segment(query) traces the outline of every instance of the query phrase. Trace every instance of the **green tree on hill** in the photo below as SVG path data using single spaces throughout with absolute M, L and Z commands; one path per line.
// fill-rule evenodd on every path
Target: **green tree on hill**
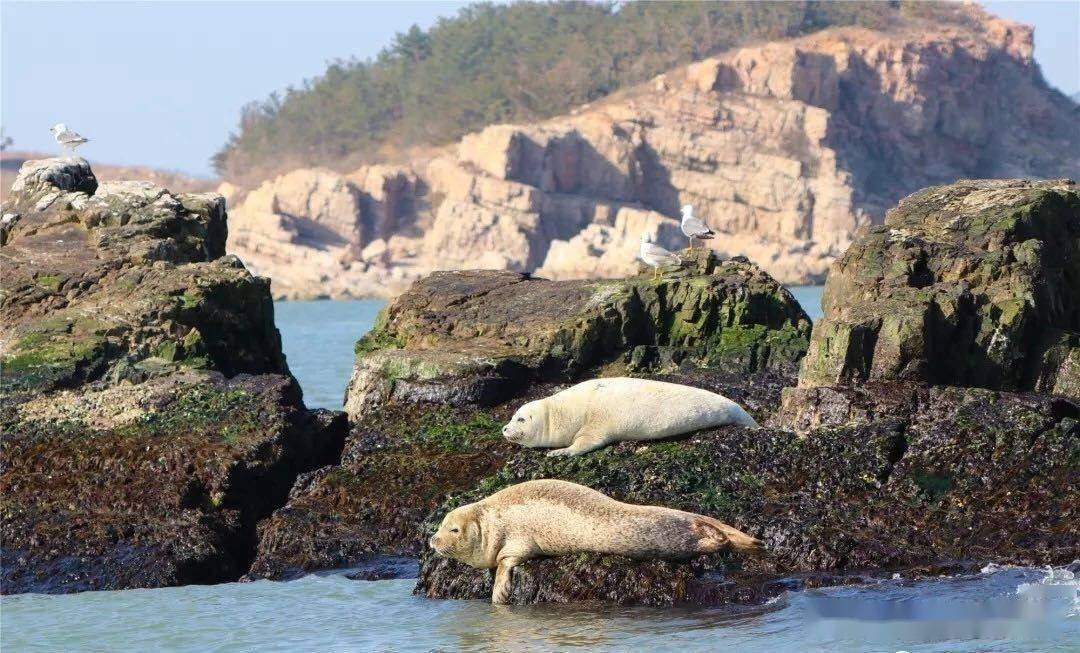
M 413 145 L 446 143 L 494 122 L 542 120 L 636 83 L 671 68 L 750 41 L 789 37 L 841 24 L 885 28 L 904 11 L 932 12 L 945 5 L 922 3 L 908 6 L 897 2 L 559 2 L 480 3 L 463 8 L 456 17 L 440 19 L 428 32 L 413 26 L 371 60 L 334 61 L 323 75 L 243 108 L 240 127 L 213 159 L 221 176 L 243 183 L 292 166 L 314 164 L 345 166 L 394 158 Z

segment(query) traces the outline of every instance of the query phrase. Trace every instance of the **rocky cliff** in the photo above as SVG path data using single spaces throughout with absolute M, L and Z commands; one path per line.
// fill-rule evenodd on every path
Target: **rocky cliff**
M 743 48 L 679 69 L 561 117 L 536 125 L 496 125 L 402 166 L 368 166 L 346 176 L 324 170 L 299 170 L 234 196 L 232 218 L 237 225 L 229 248 L 275 281 L 275 296 L 389 296 L 431 269 L 483 268 L 534 272 L 554 279 L 620 277 L 634 271 L 638 235 L 648 231 L 669 248 L 683 246 L 675 219 L 681 204 L 690 204 L 721 234 L 711 244 L 722 253 L 747 255 L 783 283 L 820 283 L 832 261 L 846 249 L 858 227 L 882 221 L 885 208 L 920 187 L 967 177 L 1055 177 L 1080 175 L 1080 116 L 1069 99 L 1047 87 L 1032 59 L 1032 31 L 1026 26 L 988 16 L 972 4 L 959 9 L 967 19 L 945 26 L 911 20 L 886 32 L 838 27 L 804 37 Z
M 2 592 L 60 592 L 93 589 L 116 589 L 234 580 L 246 571 L 252 556 L 256 522 L 283 500 L 297 475 L 338 458 L 346 423 L 342 413 L 306 410 L 282 352 L 267 280 L 252 276 L 236 258 L 224 255 L 227 223 L 224 199 L 212 194 L 175 194 L 146 182 L 99 182 L 84 159 L 31 160 L 23 165 L 2 208 L 0 322 L 0 493 L 3 497 L 0 531 L 3 539 Z

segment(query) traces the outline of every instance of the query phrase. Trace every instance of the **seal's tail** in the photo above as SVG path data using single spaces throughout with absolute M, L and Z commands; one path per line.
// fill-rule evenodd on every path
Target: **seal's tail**
M 695 530 L 702 536 L 702 545 L 706 552 L 712 552 L 726 548 L 730 548 L 742 554 L 757 556 L 764 555 L 765 551 L 764 544 L 759 540 L 717 520 L 706 516 L 696 516 L 694 523 Z
M 729 410 L 731 422 L 735 424 L 752 428 L 759 428 L 759 425 L 749 413 L 735 402 L 731 402 Z

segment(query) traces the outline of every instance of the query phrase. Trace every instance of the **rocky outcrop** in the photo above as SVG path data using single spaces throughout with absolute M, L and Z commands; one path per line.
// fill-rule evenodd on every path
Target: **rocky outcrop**
M 306 410 L 282 353 L 267 280 L 252 276 L 235 257 L 224 256 L 227 222 L 222 198 L 215 195 L 176 195 L 145 182 L 99 182 L 82 159 L 52 159 L 25 163 L 3 207 L 3 229 L 0 343 L 0 427 L 0 492 L 4 497 L 0 525 L 3 541 L 2 592 L 53 592 L 157 586 L 234 580 L 246 571 L 252 557 L 256 522 L 282 503 L 297 474 L 337 460 L 346 427 L 343 413 Z
M 423 550 L 421 523 L 449 495 L 468 491 L 500 469 L 518 450 L 501 438 L 501 427 L 523 401 L 553 392 L 580 377 L 628 372 L 657 374 L 723 391 L 763 418 L 775 409 L 784 379 L 790 379 L 805 348 L 811 322 L 788 292 L 754 265 L 743 261 L 721 262 L 702 251 L 689 268 L 653 282 L 649 275 L 607 282 L 537 280 L 518 273 L 477 271 L 434 274 L 417 283 L 386 309 L 375 329 L 357 343 L 357 358 L 347 400 L 353 426 L 341 462 L 301 478 L 286 504 L 260 527 L 258 554 L 250 576 L 281 578 L 303 570 L 356 564 L 377 553 L 417 555 Z
M 846 385 L 878 380 L 903 379 L 928 383 L 1049 392 L 1080 398 L 1077 389 L 1080 355 L 1080 295 L 1076 290 L 1080 277 L 1080 188 L 1070 181 L 968 181 L 927 189 L 908 197 L 889 213 L 884 225 L 866 229 L 831 270 L 823 298 L 825 317 L 815 328 L 810 351 L 801 368 L 800 386 Z
M 374 184 L 367 182 L 367 168 L 351 176 L 363 198 L 397 197 L 391 219 L 371 219 L 378 211 L 358 210 L 356 220 L 383 225 L 377 264 L 355 273 L 288 238 L 273 237 L 279 256 L 260 267 L 293 295 L 393 295 L 430 270 L 482 268 L 529 272 L 553 279 L 616 278 L 633 274 L 639 234 L 649 232 L 668 248 L 684 245 L 676 223 L 680 204 L 692 204 L 720 235 L 710 244 L 723 254 L 748 256 L 783 283 L 821 283 L 832 261 L 845 251 L 858 227 L 881 222 L 886 208 L 918 188 L 968 177 L 1055 177 L 1080 175 L 1080 116 L 1069 99 L 1046 86 L 1033 61 L 1031 28 L 989 16 L 973 4 L 957 9 L 962 16 L 947 25 L 924 23 L 915 17 L 882 31 L 835 27 L 804 37 L 733 50 L 669 73 L 559 118 L 532 125 L 495 125 L 464 138 L 457 144 L 413 161 L 408 168 L 379 173 Z M 330 283 L 331 291 L 313 288 L 314 269 Z M 238 240 L 232 248 L 247 261 L 254 249 Z M 368 235 L 351 243 L 366 248 Z M 392 239 L 409 238 L 394 248 Z
M 109 165 L 98 162 L 93 164 L 95 177 L 100 182 L 118 181 L 136 179 L 149 181 L 157 186 L 170 189 L 175 192 L 190 193 L 199 193 L 212 191 L 218 183 L 214 179 L 195 177 L 181 173 L 142 166 Z M 0 186 L 0 202 L 8 200 L 9 182 L 16 177 L 22 165 L 27 162 L 51 158 L 48 153 L 14 150 L 0 151 L 0 172 L 5 180 Z
M 640 605 L 759 604 L 786 589 L 851 582 L 867 576 L 947 574 L 989 562 L 1034 565 L 1069 563 L 1080 550 L 1080 532 L 1075 523 L 1080 454 L 1080 403 L 1065 396 L 930 384 L 916 380 L 862 380 L 847 386 L 792 388 L 805 318 L 777 283 L 747 261 L 720 261 L 701 252 L 687 269 L 654 281 L 645 275 L 618 281 L 546 281 L 507 271 L 433 273 L 389 305 L 373 331 L 358 342 L 356 368 L 347 399 L 352 427 L 341 462 L 302 477 L 285 505 L 262 524 L 251 577 L 284 577 L 319 567 L 357 564 L 377 554 L 421 555 L 417 594 L 435 598 L 485 599 L 490 595 L 491 574 L 429 555 L 423 544 L 447 510 L 526 479 L 561 478 L 587 485 L 624 501 L 664 505 L 714 516 L 764 541 L 770 554 L 759 561 L 719 554 L 685 562 L 636 561 L 614 556 L 581 555 L 529 561 L 515 569 L 511 598 L 515 603 L 601 601 Z M 721 427 L 666 441 L 615 444 L 579 458 L 551 458 L 502 440 L 499 428 L 523 402 L 557 391 L 582 378 L 625 373 L 693 385 L 722 393 L 745 406 L 763 428 Z M 926 212 L 919 222 L 934 233 L 921 260 L 929 270 L 973 270 L 966 241 L 982 256 L 1009 252 L 1007 239 L 980 240 L 988 226 L 1012 219 L 1028 236 L 1039 233 L 1030 217 L 1049 216 L 1061 200 L 1056 183 L 1000 182 L 992 185 L 996 217 L 935 219 Z M 868 299 L 864 310 L 886 317 L 902 312 L 903 303 Z M 826 304 L 826 323 L 858 302 Z M 1004 260 L 991 269 L 1007 278 L 1018 270 Z M 955 206 L 984 206 L 963 193 Z M 1044 270 L 1042 289 L 1055 287 L 1054 277 Z M 897 211 L 937 205 L 910 201 Z M 1025 290 L 1006 284 L 996 296 Z
M 852 404 L 861 402 L 867 418 L 853 423 L 842 417 L 803 434 L 775 427 L 753 430 L 737 427 L 701 432 L 686 440 L 663 443 L 621 443 L 581 458 L 546 458 L 542 452 L 517 451 L 497 473 L 479 482 L 473 491 L 451 497 L 425 524 L 425 534 L 433 533 L 445 511 L 519 481 L 558 477 L 587 485 L 624 501 L 664 505 L 712 515 L 764 541 L 769 555 L 760 561 L 715 554 L 689 563 L 639 562 L 613 556 L 582 555 L 530 561 L 513 572 L 512 603 L 602 601 L 636 605 L 717 604 L 759 604 L 786 589 L 851 582 L 842 575 L 854 571 L 873 575 L 955 573 L 958 560 L 1033 565 L 1069 563 L 1080 549 L 1080 531 L 1074 523 L 1078 492 L 1075 477 L 1080 458 L 1080 408 L 1075 404 L 1037 397 L 975 389 L 890 386 L 850 391 Z M 415 593 L 436 598 L 483 599 L 490 597 L 492 574 L 425 553 Z
M 623 280 L 554 282 L 511 272 L 438 272 L 417 283 L 386 309 L 374 329 L 357 344 L 358 356 L 346 396 L 346 411 L 357 421 L 375 407 L 393 400 L 490 405 L 501 403 L 534 381 L 567 381 L 604 366 L 609 372 L 673 369 L 685 364 L 749 372 L 765 369 L 793 369 L 804 352 L 810 329 L 810 320 L 788 291 L 752 263 L 742 260 L 721 261 L 703 249 L 687 259 L 685 268 L 654 282 L 648 274 Z

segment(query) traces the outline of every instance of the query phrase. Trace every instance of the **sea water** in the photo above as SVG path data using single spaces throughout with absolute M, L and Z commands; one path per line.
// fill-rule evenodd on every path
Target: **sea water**
M 357 581 L 341 572 L 314 574 L 289 582 L 265 581 L 65 595 L 26 594 L 0 597 L 0 649 L 5 653 L 79 651 L 497 651 L 568 650 L 688 651 L 722 649 L 733 651 L 1080 651 L 1080 602 L 1075 567 L 1049 570 L 988 566 L 980 573 L 915 582 L 887 580 L 862 585 L 787 593 L 765 606 L 745 610 L 628 608 L 599 605 L 504 607 L 477 601 L 435 600 L 412 596 L 413 580 Z M 289 365 L 301 383 L 309 407 L 339 408 L 351 368 L 353 342 L 370 328 L 383 301 L 280 302 L 274 307 Z M 813 319 L 820 318 L 820 286 L 791 289 Z
M 275 303 L 275 322 L 279 330 L 288 365 L 303 389 L 305 404 L 310 408 L 342 409 L 346 386 L 350 377 L 354 359 L 353 348 L 357 340 L 371 328 L 378 313 L 385 304 L 384 300 L 366 300 L 316 301 L 291 301 Z
M 51 596 L 28 594 L 0 598 L 0 645 L 4 652 L 233 651 L 535 651 L 576 649 L 594 651 L 688 651 L 721 650 L 737 652 L 830 651 L 1066 652 L 1080 649 L 1080 619 L 1075 572 L 1065 569 L 988 568 L 981 573 L 915 582 L 887 580 L 865 585 L 790 592 L 767 605 L 734 613 L 724 609 L 632 608 L 597 605 L 493 606 L 485 602 L 429 599 L 412 595 L 413 580 L 358 581 L 339 573 L 313 574 L 288 582 L 265 581 Z

